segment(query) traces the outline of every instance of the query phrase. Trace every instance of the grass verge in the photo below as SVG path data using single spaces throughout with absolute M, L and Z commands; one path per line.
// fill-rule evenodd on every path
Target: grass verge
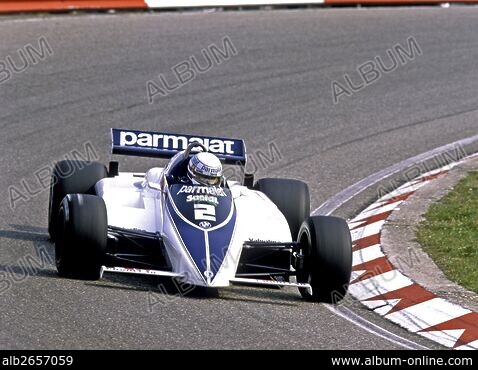
M 419 226 L 417 236 L 419 242 L 449 279 L 468 289 L 478 293 L 478 172 L 470 172 L 467 177 L 461 180 L 453 190 L 437 203 L 432 205 L 425 216 L 425 220 Z

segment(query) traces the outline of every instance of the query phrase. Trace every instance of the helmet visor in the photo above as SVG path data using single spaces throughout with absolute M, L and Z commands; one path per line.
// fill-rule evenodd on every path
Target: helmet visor
M 221 177 L 219 176 L 209 176 L 197 173 L 196 171 L 194 174 L 194 179 L 199 182 L 203 184 L 209 185 L 213 185 L 217 186 L 220 185 L 221 181 Z

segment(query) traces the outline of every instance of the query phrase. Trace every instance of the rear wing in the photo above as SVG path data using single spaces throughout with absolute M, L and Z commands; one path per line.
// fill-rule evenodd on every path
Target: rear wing
M 198 142 L 204 145 L 210 151 L 227 164 L 246 165 L 246 149 L 244 141 L 239 139 L 232 139 L 176 134 L 120 129 L 113 128 L 111 132 L 112 136 L 112 154 L 160 158 L 171 158 L 177 153 L 186 149 L 191 142 Z

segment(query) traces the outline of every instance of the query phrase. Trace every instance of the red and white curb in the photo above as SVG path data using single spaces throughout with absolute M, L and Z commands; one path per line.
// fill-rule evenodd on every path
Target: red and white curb
M 381 245 L 381 230 L 388 217 L 404 201 L 421 188 L 448 171 L 459 162 L 437 170 L 429 172 L 412 181 L 405 184 L 394 191 L 384 196 L 361 212 L 358 216 L 349 221 L 353 243 L 353 270 L 349 289 L 349 293 L 367 307 L 389 320 L 412 332 L 454 349 L 478 349 L 478 313 L 462 307 L 439 297 L 421 286 L 400 272 L 383 252 Z
M 213 7 L 248 6 L 281 5 L 291 5 L 295 4 L 302 5 L 316 4 L 335 5 L 373 4 L 386 5 L 386 4 L 409 5 L 426 3 L 433 4 L 440 4 L 444 0 L 307 0 L 197 0 L 0 0 L 0 13 L 29 12 L 58 11 L 62 10 L 101 9 L 145 9 L 190 8 Z M 447 0 L 447 3 L 477 3 L 478 0 Z
M 323 4 L 325 0 L 311 0 L 307 1 L 301 0 L 0 0 L 0 13 L 29 12 L 56 11 L 65 10 L 124 9 L 157 9 L 180 8 L 222 7 L 235 6 L 281 5 L 302 4 Z

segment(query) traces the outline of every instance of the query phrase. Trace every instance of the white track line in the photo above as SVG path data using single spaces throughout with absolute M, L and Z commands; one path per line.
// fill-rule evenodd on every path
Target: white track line
M 395 334 L 363 318 L 345 306 L 337 306 L 326 304 L 322 305 L 336 315 L 342 318 L 363 329 L 373 335 L 384 339 L 390 342 L 410 350 L 428 350 L 429 348 Z
M 478 134 L 469 138 L 464 139 L 445 145 L 410 158 L 382 170 L 363 179 L 347 188 L 329 199 L 312 212 L 312 215 L 329 215 L 341 206 L 368 188 L 378 183 L 386 178 L 418 163 L 431 159 L 436 156 L 460 147 L 471 144 L 478 141 Z

